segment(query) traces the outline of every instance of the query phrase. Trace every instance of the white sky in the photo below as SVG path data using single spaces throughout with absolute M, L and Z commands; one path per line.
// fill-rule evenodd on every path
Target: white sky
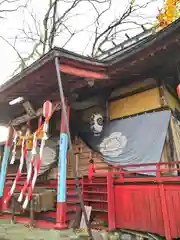
M 6 127 L 0 126 L 0 142 L 2 142 L 6 140 L 8 133 L 8 129 Z
M 2 36 L 9 39 L 12 38 L 18 34 L 20 28 L 22 28 L 23 20 L 25 19 L 31 21 L 28 17 L 27 12 L 21 9 L 19 11 L 6 15 L 4 20 L 0 20 L 0 36 Z M 17 56 L 15 52 L 7 43 L 0 39 L 0 49 L 1 55 L 0 59 L 1 73 L 0 84 L 1 84 L 8 80 L 9 76 L 10 76 L 17 65 Z M 88 45 L 89 40 L 92 36 L 94 28 L 93 27 L 89 27 L 79 34 L 75 36 L 71 42 L 67 45 L 67 49 L 78 53 L 85 54 L 89 54 L 91 50 L 91 41 Z M 89 25 L 93 21 L 94 17 L 92 13 L 92 10 L 89 5 L 85 4 L 81 4 L 75 11 L 81 16 L 74 17 L 70 23 L 74 29 L 81 29 Z M 105 25 L 112 20 L 114 16 L 119 16 L 121 9 L 124 9 L 128 2 L 128 0 L 113 0 L 113 4 L 111 10 L 105 16 L 103 20 Z M 157 14 L 158 10 L 162 3 L 162 0 L 158 0 L 147 8 L 143 10 L 143 14 L 145 19 L 149 19 L 153 20 Z M 32 0 L 32 9 L 37 15 L 40 20 L 42 18 L 46 10 L 45 6 L 43 9 L 42 5 L 48 1 L 46 0 Z M 32 47 L 28 43 L 24 42 L 18 45 L 19 49 L 25 52 Z M 3 141 L 7 134 L 5 127 L 0 127 L 0 141 Z M 64 40 L 62 35 L 54 45 L 61 47 Z M 135 0 L 139 3 L 143 4 L 147 0 Z M 137 31 L 131 31 L 130 34 L 131 36 L 137 34 Z M 122 39 L 118 39 L 120 43 L 124 38 L 124 34 L 123 33 Z M 134 16 L 135 19 L 138 20 L 138 16 Z

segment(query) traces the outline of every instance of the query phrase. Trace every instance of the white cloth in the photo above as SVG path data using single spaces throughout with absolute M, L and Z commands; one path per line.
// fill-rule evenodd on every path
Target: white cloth
M 38 176 L 39 175 L 40 175 L 47 171 L 49 169 L 50 165 L 56 161 L 56 151 L 54 149 L 47 146 L 45 146 L 43 150 L 43 154 L 42 156 L 40 168 Z M 31 158 L 32 158 L 32 154 L 31 151 L 27 151 L 26 159 L 26 163 L 27 171 L 28 171 Z M 37 153 L 35 158 L 36 160 L 39 152 L 39 149 L 41 148 L 37 147 Z

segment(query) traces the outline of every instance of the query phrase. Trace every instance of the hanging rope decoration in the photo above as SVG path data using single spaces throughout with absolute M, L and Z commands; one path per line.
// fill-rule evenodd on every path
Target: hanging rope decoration
M 24 185 L 20 193 L 20 195 L 18 199 L 18 202 L 22 202 L 24 195 L 27 189 L 30 182 L 32 173 L 33 171 L 33 167 L 35 163 L 35 158 L 37 154 L 37 134 L 35 131 L 33 141 L 33 145 L 31 153 L 32 155 L 30 160 L 28 172 L 26 180 Z M 38 122 L 38 127 L 40 127 L 42 123 L 42 119 L 41 116 Z
M 34 174 L 28 190 L 28 193 L 23 204 L 23 209 L 26 209 L 31 198 L 32 193 L 37 179 L 40 168 L 40 165 L 42 157 L 43 151 L 45 144 L 46 139 L 47 141 L 47 137 L 48 123 L 46 120 L 43 127 L 43 135 L 40 147 L 40 150 L 37 158 L 36 165 L 34 168 Z
M 10 164 L 14 164 L 16 156 L 16 150 L 17 146 L 18 134 L 16 133 L 14 138 L 13 141 L 13 146 L 12 155 L 11 159 Z
M 10 190 L 7 195 L 7 196 L 4 201 L 4 202 L 6 205 L 13 194 L 16 188 L 17 183 L 21 176 L 22 171 L 24 163 L 25 157 L 25 138 L 24 136 L 22 143 L 21 150 L 21 154 L 19 167 L 15 178 L 12 186 Z
M 49 119 L 51 118 L 52 114 L 52 104 L 48 101 L 44 103 L 43 108 L 43 114 L 46 119 L 45 120 L 43 127 L 43 134 L 40 147 L 40 150 L 37 158 L 36 165 L 34 168 L 34 174 L 28 190 L 28 193 L 23 204 L 23 209 L 26 209 L 30 200 L 31 200 L 32 193 L 37 179 L 40 168 L 41 161 L 46 140 L 47 140 L 47 135 Z
M 28 135 L 24 136 L 24 137 L 17 134 L 17 132 L 14 138 L 14 144 L 13 148 L 14 152 L 13 154 L 15 155 L 15 149 L 16 149 L 15 145 L 19 145 L 18 144 L 19 139 L 21 142 L 21 154 L 20 163 L 15 179 L 11 188 L 4 202 L 6 205 L 13 194 L 16 188 L 17 183 L 21 176 L 22 171 L 25 158 L 26 154 L 26 147 L 25 147 L 28 140 L 32 140 L 33 138 L 33 145 L 31 153 L 32 154 L 31 161 L 31 167 L 29 167 L 28 171 L 27 178 L 22 189 L 19 197 L 18 200 L 20 202 L 22 201 L 27 188 L 29 184 L 28 194 L 24 202 L 23 206 L 24 210 L 27 207 L 31 197 L 36 181 L 40 167 L 43 151 L 47 137 L 48 123 L 56 109 L 58 108 L 59 104 L 56 104 L 52 111 L 52 106 L 50 111 L 48 115 L 45 116 L 45 120 L 43 124 L 42 123 L 42 119 L 39 121 L 38 128 L 33 134 L 28 133 Z M 37 140 L 39 139 L 39 135 L 43 135 L 42 137 L 40 149 L 40 150 L 36 160 L 35 158 L 37 156 L 35 156 L 37 144 Z M 46 103 L 48 102 L 48 104 L 53 105 L 48 100 Z M 32 177 L 33 168 L 34 166 L 34 174 Z M 12 163 L 14 161 L 14 157 L 13 155 L 13 159 Z

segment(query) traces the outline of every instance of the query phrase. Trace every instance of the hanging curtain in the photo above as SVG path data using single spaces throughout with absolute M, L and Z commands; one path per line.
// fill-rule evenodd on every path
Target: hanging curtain
M 83 139 L 92 149 L 101 153 L 103 157 L 104 161 L 111 165 L 115 166 L 131 164 L 156 163 L 160 161 L 167 132 L 171 114 L 172 113 L 168 110 L 164 111 L 146 113 L 141 115 L 119 120 L 114 120 L 104 127 L 103 133 L 98 137 L 94 136 L 89 131 L 84 129 L 81 135 Z

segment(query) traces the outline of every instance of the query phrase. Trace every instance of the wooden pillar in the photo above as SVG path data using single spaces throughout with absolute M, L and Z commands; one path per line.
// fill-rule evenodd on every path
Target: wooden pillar
M 172 240 L 170 225 L 168 213 L 167 204 L 166 196 L 165 192 L 164 185 L 161 181 L 160 164 L 156 164 L 156 178 L 159 185 L 159 194 L 161 203 L 162 213 L 163 220 L 164 224 L 164 228 L 165 236 L 167 240 Z
M 111 231 L 115 229 L 115 211 L 114 194 L 114 190 L 113 177 L 110 171 L 109 173 L 108 171 L 107 176 L 107 185 L 108 203 L 108 230 Z
M 65 118 L 62 110 L 61 115 L 60 131 L 59 150 L 59 154 L 58 173 L 58 178 L 57 195 L 57 199 L 56 218 L 56 228 L 61 229 L 65 229 L 67 228 L 66 219 L 66 187 L 67 167 L 67 161 L 68 141 L 68 136 L 65 122 Z M 66 106 L 67 116 L 69 122 L 69 118 L 70 110 L 69 106 Z

